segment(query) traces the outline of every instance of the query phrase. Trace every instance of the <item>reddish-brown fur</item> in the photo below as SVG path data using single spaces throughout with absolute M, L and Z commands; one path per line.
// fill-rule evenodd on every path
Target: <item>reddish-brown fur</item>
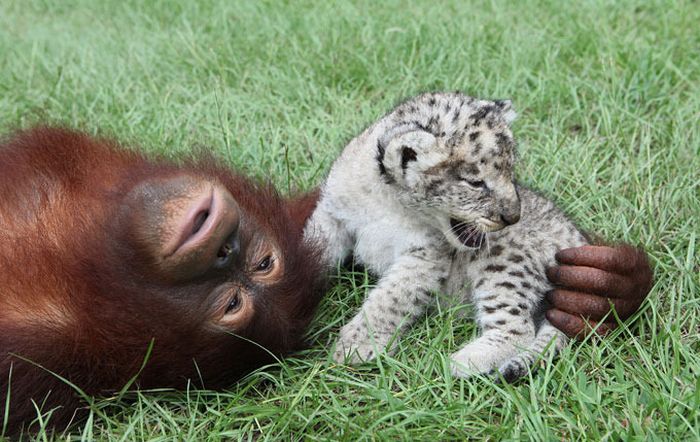
M 57 376 L 65 378 L 90 395 L 107 395 L 120 389 L 137 373 L 152 342 L 152 352 L 135 385 L 141 388 L 184 387 L 189 380 L 209 389 L 228 386 L 240 375 L 273 359 L 262 348 L 234 335 L 241 335 L 280 356 L 296 348 L 319 300 L 320 274 L 313 252 L 301 242 L 303 224 L 317 201 L 314 194 L 284 201 L 271 187 L 261 186 L 206 161 L 177 166 L 162 160 L 152 160 L 105 140 L 62 129 L 39 128 L 19 133 L 0 144 L 0 428 L 5 414 L 5 402 L 10 391 L 7 434 L 13 434 L 37 418 L 32 400 L 45 412 L 54 409 L 50 422 L 57 426 L 65 425 L 81 404 L 77 393 Z M 258 280 L 244 276 L 234 280 L 254 305 L 253 315 L 241 329 L 228 329 L 212 322 L 212 304 L 218 302 L 212 292 L 223 276 L 184 278 L 180 274 L 163 276 L 154 271 L 148 256 L 150 245 L 141 245 L 128 220 L 141 217 L 124 200 L 136 184 L 181 176 L 222 184 L 234 198 L 241 212 L 241 240 L 264 246 L 272 244 L 279 253 L 281 272 Z M 157 231 L 171 214 L 163 209 L 161 218 L 149 218 Z

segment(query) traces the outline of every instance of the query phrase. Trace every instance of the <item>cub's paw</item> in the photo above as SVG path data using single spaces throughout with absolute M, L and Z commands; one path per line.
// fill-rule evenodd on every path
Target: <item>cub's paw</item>
M 483 352 L 476 351 L 476 349 L 467 346 L 456 352 L 450 356 L 450 364 L 452 375 L 456 377 L 467 378 L 479 374 L 484 374 L 490 372 L 493 367 L 488 358 L 484 358 Z
M 500 380 L 501 376 L 506 383 L 513 383 L 526 376 L 529 371 L 528 366 L 525 361 L 518 357 L 514 357 L 501 365 L 497 370 L 492 370 L 492 376 Z
M 335 351 L 333 355 L 334 361 L 354 365 L 373 360 L 379 352 L 383 351 L 389 342 L 391 335 L 371 334 L 368 329 L 364 324 L 357 324 L 353 320 L 342 328 L 338 339 L 335 345 Z
M 450 362 L 452 374 L 457 377 L 466 378 L 478 374 L 487 374 L 502 364 L 506 360 L 513 356 L 514 349 L 509 347 L 503 348 L 481 342 L 481 338 L 468 344 L 458 351 L 450 356 Z

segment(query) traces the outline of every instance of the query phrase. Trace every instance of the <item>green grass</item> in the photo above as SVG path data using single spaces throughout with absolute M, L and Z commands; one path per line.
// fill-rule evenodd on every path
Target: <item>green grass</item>
M 467 2 L 386 2 L 196 1 L 0 1 L 0 128 L 2 132 L 47 120 L 113 136 L 151 152 L 164 152 L 175 159 L 203 146 L 217 151 L 230 165 L 272 180 L 282 189 L 308 189 L 318 184 L 345 142 L 403 98 L 426 90 L 456 89 L 481 97 L 512 98 L 521 116 L 514 127 L 522 155 L 519 178 L 554 196 L 582 227 L 608 238 L 643 245 L 650 253 L 657 279 L 648 301 L 630 324 L 603 341 L 571 345 L 558 359 L 521 384 L 502 386 L 483 379 L 459 380 L 450 378 L 445 357 L 476 333 L 474 326 L 455 317 L 455 311 L 440 310 L 422 320 L 401 343 L 398 354 L 359 368 L 336 366 L 327 354 L 340 325 L 350 317 L 373 282 L 362 272 L 341 271 L 310 332 L 313 348 L 255 374 L 222 393 L 199 391 L 132 394 L 130 402 L 97 401 L 92 418 L 69 437 L 106 440 L 366 439 L 415 440 L 485 439 L 696 440 L 700 439 L 700 262 L 697 251 L 700 246 L 700 5 L 697 1 Z M 38 439 L 66 438 L 41 432 Z

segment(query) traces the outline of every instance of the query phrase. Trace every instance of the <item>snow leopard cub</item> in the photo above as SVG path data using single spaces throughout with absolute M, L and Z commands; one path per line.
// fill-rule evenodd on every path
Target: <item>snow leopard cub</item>
M 515 143 L 509 126 L 515 116 L 509 101 L 484 101 L 457 93 L 429 93 L 404 102 L 349 143 L 334 164 L 322 188 L 318 205 L 305 229 L 306 238 L 323 244 L 329 267 L 351 254 L 380 278 L 355 317 L 341 329 L 333 359 L 355 363 L 370 360 L 398 336 L 435 301 L 435 292 L 447 293 L 473 303 L 481 335 L 451 356 L 452 372 L 459 377 L 498 370 L 508 381 L 521 377 L 548 346 L 558 351 L 567 338 L 543 318 L 543 297 L 552 287 L 545 277 L 545 267 L 554 264 L 554 254 L 559 249 L 583 245 L 587 242 L 571 221 L 548 200 L 514 182 Z

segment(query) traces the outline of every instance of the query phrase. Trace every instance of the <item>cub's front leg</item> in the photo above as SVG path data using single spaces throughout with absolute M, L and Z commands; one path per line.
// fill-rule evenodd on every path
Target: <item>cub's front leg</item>
M 404 330 L 408 328 L 435 298 L 433 292 L 439 290 L 446 279 L 450 264 L 449 253 L 422 247 L 412 249 L 395 261 L 380 279 L 376 287 L 368 295 L 360 310 L 351 321 L 342 327 L 335 346 L 334 361 L 355 364 L 371 360 Z

